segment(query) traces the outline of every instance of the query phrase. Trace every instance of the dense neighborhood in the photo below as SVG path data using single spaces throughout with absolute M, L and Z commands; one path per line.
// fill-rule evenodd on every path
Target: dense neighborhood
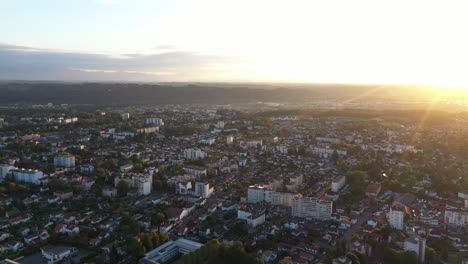
M 4 263 L 142 263 L 265 263 L 300 264 L 323 263 L 337 264 L 378 263 L 468 263 L 468 116 L 440 113 L 428 116 L 422 111 L 402 110 L 380 111 L 368 109 L 289 109 L 280 104 L 257 103 L 225 105 L 177 105 L 102 107 L 51 104 L 0 108 L 0 253 Z

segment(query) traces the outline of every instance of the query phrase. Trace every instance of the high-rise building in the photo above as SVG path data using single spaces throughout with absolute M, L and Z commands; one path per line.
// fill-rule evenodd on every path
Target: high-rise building
M 389 212 L 388 215 L 388 220 L 391 227 L 399 230 L 403 230 L 404 226 L 404 217 L 405 211 L 403 206 L 399 204 L 396 204 L 391 207 Z
M 201 150 L 196 148 L 190 148 L 192 149 L 188 149 L 184 150 L 184 158 L 187 159 L 202 159 L 207 157 L 207 154 Z
M 43 177 L 43 173 L 37 170 L 15 169 L 10 170 L 13 176 L 13 179 L 17 182 L 21 182 L 33 184 L 40 184 L 40 183 L 39 179 Z
M 159 118 L 147 118 L 146 120 L 146 124 L 153 124 L 161 126 L 164 126 L 164 122 L 163 119 Z
M 200 182 L 196 182 L 195 185 L 195 195 L 202 196 L 200 197 L 206 198 L 210 197 L 213 192 L 214 192 L 214 188 L 212 186 L 211 189 L 209 183 Z
M 260 185 L 253 185 L 248 187 L 247 195 L 247 199 L 248 203 L 270 202 L 271 202 L 271 190 Z
M 445 215 L 444 219 L 446 224 L 456 226 L 463 226 L 461 227 L 468 225 L 468 210 L 460 209 L 449 209 L 445 211 Z
M 231 144 L 233 144 L 234 140 L 234 136 L 230 135 L 228 137 L 227 135 L 226 142 L 226 143 L 230 145 Z
M 309 218 L 314 218 L 324 220 L 330 219 L 331 218 L 333 203 L 331 200 L 322 199 L 318 199 L 313 197 L 303 197 L 300 193 L 292 199 L 292 216 L 298 217 Z
M 128 113 L 122 113 L 121 117 L 123 121 L 124 120 L 125 121 L 129 119 L 130 118 L 130 114 Z
M 346 181 L 346 177 L 344 176 L 340 176 L 336 178 L 335 178 L 332 182 L 331 188 L 332 192 L 337 192 L 345 185 Z
M 68 153 L 61 153 L 54 157 L 54 165 L 58 167 L 63 167 L 68 168 L 75 167 L 75 157 L 72 155 Z

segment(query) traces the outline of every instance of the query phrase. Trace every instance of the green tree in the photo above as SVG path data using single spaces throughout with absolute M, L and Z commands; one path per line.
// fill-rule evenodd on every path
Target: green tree
M 130 238 L 127 244 L 128 244 L 129 252 L 130 252 L 132 256 L 134 256 L 138 258 L 142 256 L 145 252 L 145 250 L 144 246 L 141 242 L 141 241 L 135 238 Z
M 120 197 L 126 196 L 129 190 L 129 186 L 127 182 L 123 180 L 122 180 L 118 182 L 117 187 L 117 192 Z

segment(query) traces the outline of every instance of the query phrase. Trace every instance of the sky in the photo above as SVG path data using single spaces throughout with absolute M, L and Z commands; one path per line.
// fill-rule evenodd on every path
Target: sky
M 468 3 L 464 1 L 400 0 L 383 1 L 379 0 L 287 0 L 235 0 L 39 0 L 0 0 L 0 80 L 79 80 L 102 81 L 210 81 L 243 82 L 247 81 L 290 82 L 409 83 L 468 87 L 468 75 L 465 70 L 468 62 L 468 36 L 466 32 Z

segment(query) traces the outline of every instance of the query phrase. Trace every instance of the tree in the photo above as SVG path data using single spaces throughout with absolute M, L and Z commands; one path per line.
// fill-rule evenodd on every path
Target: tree
M 129 187 L 127 182 L 123 180 L 121 180 L 120 182 L 119 180 L 117 187 L 117 191 L 118 195 L 122 197 L 127 195 L 128 191 L 129 191 Z
M 360 239 L 359 235 L 357 234 L 353 234 L 351 237 L 351 241 L 354 242 Z
M 58 179 L 54 178 L 56 179 L 51 179 L 48 184 L 50 188 L 52 191 L 56 191 L 64 188 L 64 182 L 60 179 Z
M 150 233 L 146 233 L 141 236 L 141 242 L 145 248 L 147 252 L 153 249 L 154 247 L 151 235 Z
M 156 214 L 152 216 L 151 220 L 153 224 L 154 225 L 158 227 L 158 232 L 160 232 L 160 228 L 165 219 L 165 215 L 163 213 L 159 212 L 157 213 Z
M 129 250 L 132 255 L 132 256 L 139 257 L 143 256 L 144 252 L 145 254 L 145 249 L 141 241 L 135 238 L 130 238 L 130 241 L 129 239 L 128 244 Z
M 434 263 L 436 259 L 436 252 L 433 248 L 426 246 L 425 257 L 427 263 Z
M 352 261 L 352 264 L 361 264 L 359 258 L 352 252 L 350 252 L 346 254 L 346 257 Z

